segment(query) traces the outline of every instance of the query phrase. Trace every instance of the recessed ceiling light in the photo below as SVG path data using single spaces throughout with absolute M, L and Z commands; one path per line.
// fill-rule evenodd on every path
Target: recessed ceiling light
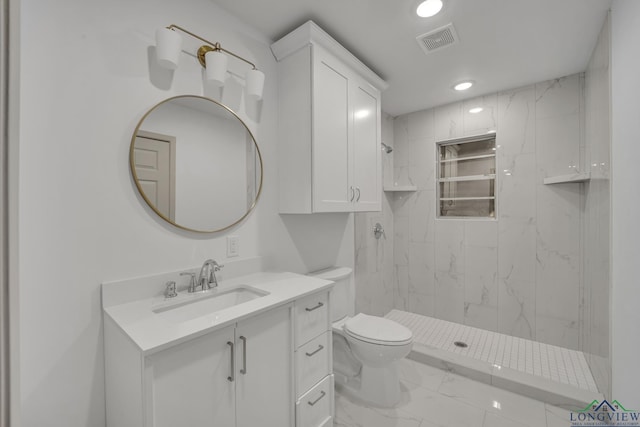
M 483 111 L 483 108 L 481 107 L 474 107 L 476 108 L 471 108 L 469 111 L 469 113 L 475 114 L 479 113 Z
M 437 14 L 442 8 L 443 4 L 441 0 L 426 0 L 421 3 L 417 6 L 416 12 L 418 16 L 426 18 L 427 17 L 431 17 Z
M 463 91 L 468 89 L 472 87 L 473 86 L 473 82 L 469 81 L 465 81 L 457 84 L 454 86 L 454 90 L 459 91 Z

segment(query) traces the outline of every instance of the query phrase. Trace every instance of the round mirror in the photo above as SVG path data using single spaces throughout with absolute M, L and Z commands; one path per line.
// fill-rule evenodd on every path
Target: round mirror
M 214 232 L 223 230 L 236 224 L 246 217 L 256 205 L 262 186 L 262 158 L 254 137 L 246 125 L 232 110 L 213 100 L 198 96 L 187 95 L 170 98 L 156 105 L 144 115 L 133 133 L 130 150 L 130 165 L 133 177 L 139 192 L 147 203 L 160 217 L 179 228 L 199 232 Z

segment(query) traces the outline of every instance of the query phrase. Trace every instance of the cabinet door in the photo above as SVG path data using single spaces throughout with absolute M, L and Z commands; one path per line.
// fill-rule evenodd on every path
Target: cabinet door
M 312 183 L 313 212 L 345 212 L 352 211 L 351 170 L 350 166 L 351 150 L 349 134 L 350 130 L 349 117 L 349 83 L 348 72 L 341 63 L 318 46 L 313 46 L 313 102 Z
M 358 81 L 354 81 L 353 96 L 353 130 L 354 134 L 353 171 L 353 185 L 356 189 L 356 194 L 354 206 L 354 211 L 381 211 L 381 171 L 380 100 L 379 92 L 365 84 L 358 84 Z
M 235 383 L 228 380 L 231 373 L 231 347 L 228 343 L 234 340 L 234 327 L 228 327 L 222 330 L 191 340 L 148 357 L 145 372 L 147 388 L 147 426 L 160 427 L 192 426 L 196 427 L 213 426 L 233 426 L 235 422 Z
M 293 426 L 293 346 L 291 316 L 291 305 L 266 313 L 239 323 L 236 330 L 237 353 L 236 365 L 238 374 L 236 385 L 237 427 L 273 426 L 288 427 Z

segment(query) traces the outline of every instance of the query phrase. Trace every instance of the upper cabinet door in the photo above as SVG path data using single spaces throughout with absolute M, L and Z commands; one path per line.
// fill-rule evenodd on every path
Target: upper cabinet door
M 307 214 L 321 212 L 381 211 L 380 114 L 380 91 L 386 89 L 387 84 L 371 70 L 313 22 L 309 21 L 273 44 L 271 49 L 279 63 L 279 136 L 278 140 L 279 212 L 285 214 Z
M 235 426 L 235 383 L 228 380 L 232 375 L 232 345 L 234 338 L 233 326 L 199 337 L 149 356 L 145 372 L 147 388 L 147 425 L 155 427 L 198 426 Z
M 349 78 L 344 66 L 321 49 L 314 46 L 313 89 L 312 178 L 313 212 L 347 212 L 352 210 L 351 203 L 354 195 L 349 185 L 351 178 L 350 158 L 351 158 L 349 115 Z
M 380 108 L 380 97 L 379 92 L 365 83 L 354 81 L 353 95 L 353 179 L 352 184 L 355 189 L 354 211 L 381 211 L 381 184 L 381 163 Z

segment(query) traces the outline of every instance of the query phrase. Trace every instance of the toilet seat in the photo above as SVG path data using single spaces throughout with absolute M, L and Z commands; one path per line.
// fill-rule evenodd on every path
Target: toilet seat
M 413 336 L 411 330 L 391 320 L 376 316 L 371 316 L 361 313 L 355 316 L 344 323 L 344 332 L 352 338 L 368 343 L 387 346 L 400 346 L 410 344 L 413 340 Z

